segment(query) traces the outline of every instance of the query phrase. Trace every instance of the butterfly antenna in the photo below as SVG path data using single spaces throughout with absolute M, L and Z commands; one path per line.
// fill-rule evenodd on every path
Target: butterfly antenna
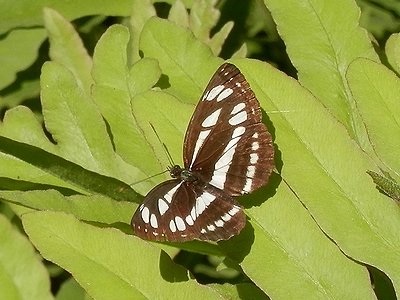
M 172 158 L 165 144 L 163 143 L 162 142 L 155 128 L 151 122 L 149 122 L 150 125 L 156 136 L 158 140 L 162 145 L 167 156 L 170 164 L 170 166 L 174 166 L 174 163 Z M 166 170 L 159 173 L 153 175 L 149 177 L 147 177 L 143 179 L 130 184 L 128 185 L 131 186 L 132 186 L 148 180 L 155 177 L 163 174 L 167 172 L 169 172 L 171 167 L 168 167 Z M 123 188 L 119 191 L 121 192 L 126 189 L 124 188 Z
M 155 128 L 151 122 L 149 122 L 149 123 L 157 138 L 160 143 L 163 147 L 167 157 L 169 161 L 170 166 L 174 166 L 175 164 L 169 151 L 166 145 L 161 140 Z M 163 173 L 158 174 L 159 175 Z
M 163 171 L 159 173 L 153 175 L 149 177 L 147 177 L 143 179 L 130 184 L 128 185 L 131 186 L 132 186 L 148 180 L 155 177 L 165 173 L 169 171 L 168 170 L 164 170 L 166 171 Z
M 149 177 L 147 177 L 141 180 L 137 181 L 133 183 L 128 184 L 129 187 L 131 187 L 135 185 L 148 180 L 152 178 L 160 175 L 164 173 L 168 172 L 168 170 L 165 170 L 165 171 L 158 173 Z M 122 192 L 126 190 L 128 188 L 125 186 L 121 188 L 120 187 L 119 192 Z

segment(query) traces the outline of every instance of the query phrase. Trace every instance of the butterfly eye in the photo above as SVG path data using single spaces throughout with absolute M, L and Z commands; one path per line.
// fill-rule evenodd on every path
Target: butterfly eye
M 172 180 L 161 183 L 150 191 L 132 218 L 131 225 L 135 234 L 144 239 L 162 241 L 181 242 L 195 239 L 213 241 L 225 240 L 239 233 L 245 225 L 246 220 L 242 207 L 231 197 L 249 193 L 266 184 L 274 166 L 274 150 L 271 136 L 263 123 L 259 103 L 245 78 L 233 64 L 225 63 L 214 74 L 204 92 L 195 110 L 186 132 L 183 157 L 186 163 L 183 169 L 177 165 L 169 168 Z

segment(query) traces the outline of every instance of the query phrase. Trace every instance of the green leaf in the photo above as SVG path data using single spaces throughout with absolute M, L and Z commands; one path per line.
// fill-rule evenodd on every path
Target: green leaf
M 248 50 L 246 44 L 243 44 L 232 56 L 232 58 L 245 58 L 247 55 Z
M 388 39 L 385 46 L 385 50 L 388 60 L 388 61 L 395 72 L 400 73 L 400 34 L 392 34 Z
M 0 198 L 5 200 L 14 204 L 18 204 L 31 209 L 64 212 L 72 214 L 80 220 L 95 222 L 106 224 L 121 223 L 129 224 L 133 214 L 137 207 L 136 203 L 123 201 L 116 201 L 104 196 L 96 195 L 87 196 L 81 195 L 64 196 L 60 192 L 53 190 L 46 190 L 44 191 L 29 191 L 25 192 L 13 191 L 0 191 Z
M 276 0 L 263 0 L 270 11 L 277 25 L 278 32 L 284 41 L 292 63 L 297 68 L 299 81 L 315 95 L 333 114 L 346 128 L 351 136 L 367 149 L 369 144 L 362 122 L 356 109 L 354 101 L 349 90 L 345 76 L 348 65 L 357 57 L 364 57 L 378 61 L 378 57 L 373 48 L 365 30 L 358 26 L 360 12 L 355 2 L 344 0 L 333 1 L 327 0 L 306 2 L 302 1 L 291 2 Z M 339 20 L 333 16 L 341 16 Z
M 27 81 L 23 81 L 18 88 L 13 90 L 6 93 L 0 97 L 1 101 L 0 108 L 2 109 L 7 108 L 14 107 L 18 105 L 25 99 L 33 99 L 39 96 L 40 90 L 40 86 L 39 79 L 35 77 L 35 79 Z
M 1 283 L 0 288 L 0 294 L 2 299 L 53 299 L 50 290 L 50 284 L 47 272 L 41 261 L 41 258 L 36 254 L 34 249 L 25 236 L 14 229 L 8 219 L 1 215 L 0 216 L 0 276 Z
M 4 121 L 0 126 L 0 134 L 5 137 L 0 137 L 0 162 L 3 167 L 0 170 L 0 185 L 6 189 L 15 189 L 20 190 L 29 189 L 34 189 L 55 188 L 61 190 L 65 189 L 72 190 L 83 193 L 91 192 L 98 193 L 104 193 L 116 199 L 128 199 L 124 197 L 129 197 L 133 200 L 137 199 L 138 195 L 131 190 L 127 185 L 117 180 L 102 176 L 84 169 L 76 164 L 72 163 L 57 155 L 59 151 L 58 147 L 50 142 L 45 135 L 40 124 L 39 124 L 30 110 L 21 106 L 8 111 L 5 116 Z M 73 151 L 73 142 L 67 144 Z M 61 108 L 60 115 L 65 114 Z M 136 175 L 133 171 L 131 175 Z M 124 189 L 122 194 L 120 189 Z M 104 145 L 108 145 L 105 141 Z
M 210 286 L 218 291 L 222 295 L 223 299 L 256 299 L 258 300 L 271 299 L 252 283 L 240 283 L 235 285 L 231 284 L 210 284 Z
M 183 151 L 182 147 L 185 134 L 186 128 L 194 109 L 193 105 L 184 104 L 174 97 L 166 93 L 153 91 L 149 91 L 140 94 L 132 99 L 132 111 L 140 129 L 146 139 L 147 143 L 144 147 L 150 147 L 153 151 L 153 157 L 159 161 L 157 173 L 166 169 L 171 164 L 168 160 L 165 150 L 153 131 L 149 123 L 153 125 L 162 142 L 166 145 L 169 152 L 172 155 L 173 163 L 182 165 L 182 155 Z M 168 173 L 167 178 L 171 178 Z M 150 164 L 151 160 L 146 162 Z M 163 178 L 156 178 L 160 180 Z
M 369 177 L 365 174 L 365 170 L 376 170 L 375 164 L 357 145 L 349 136 L 344 126 L 335 119 L 321 103 L 295 81 L 266 64 L 248 60 L 244 61 L 237 60 L 233 61 L 245 75 L 274 127 L 274 141 L 279 148 L 276 157 L 277 167 L 284 181 L 277 187 L 281 190 L 286 183 L 303 204 L 325 234 L 331 238 L 345 254 L 357 261 L 372 265 L 389 275 L 395 287 L 400 287 L 400 257 L 398 253 L 400 242 L 398 235 L 400 224 L 400 217 L 397 204 L 378 192 L 371 183 Z M 267 194 L 261 190 L 257 204 L 267 198 Z M 284 221 L 296 227 L 293 218 Z M 279 215 L 280 211 L 274 210 L 270 214 Z M 320 264 L 325 264 L 325 260 L 320 260 Z
M 47 0 L 39 0 L 34 2 L 27 0 L 23 0 L 16 2 L 4 2 L 0 14 L 0 33 L 2 34 L 18 27 L 29 27 L 42 26 L 44 22 L 43 17 L 43 8 L 51 6 L 51 8 L 62 14 L 66 19 L 71 20 L 79 18 L 84 16 L 97 15 L 128 16 L 131 8 L 132 2 L 131 0 L 120 0 L 109 2 L 105 2 L 99 5 L 98 1 L 90 0 L 83 2 L 74 2 L 73 5 L 69 2 L 60 1 L 54 2 L 50 2 Z M 22 51 L 27 49 L 21 48 Z
M 208 41 L 210 36 L 210 32 L 217 23 L 221 14 L 219 10 L 215 8 L 216 0 L 198 0 L 194 2 L 191 11 L 189 19 L 190 27 L 192 31 L 196 38 L 204 42 Z
M 14 30 L 0 39 L 0 62 L 2 69 L 0 77 L 0 89 L 2 89 L 13 82 L 16 78 L 16 73 L 25 69 L 31 65 L 36 59 L 38 50 L 40 46 L 45 38 L 45 30 L 41 29 L 17 29 L 19 30 Z M 4 7 L 2 7 L 2 11 L 4 12 Z
M 216 55 L 216 56 L 220 54 L 223 45 L 225 41 L 232 29 L 235 23 L 231 22 L 227 22 L 221 29 L 219 32 L 215 33 L 208 44 L 212 50 L 213 54 Z
M 132 12 L 129 21 L 131 35 L 130 40 L 130 51 L 127 52 L 131 54 L 128 57 L 128 61 L 130 57 L 130 62 L 133 63 L 140 60 L 139 43 L 139 38 L 145 24 L 151 17 L 156 16 L 156 11 L 151 1 L 149 0 L 132 0 Z
M 186 270 L 174 263 L 164 252 L 148 243 L 134 237 L 124 234 L 118 230 L 106 228 L 101 229 L 80 222 L 70 215 L 53 212 L 37 212 L 26 214 L 22 217 L 24 228 L 35 246 L 45 258 L 56 263 L 69 271 L 92 298 L 99 299 L 156 299 L 160 297 L 167 299 L 220 299 L 220 294 L 206 286 L 202 286 L 188 277 Z
M 182 101 L 190 103 L 197 103 L 204 88 L 207 84 L 211 76 L 222 62 L 221 59 L 213 57 L 210 49 L 205 45 L 196 39 L 192 33 L 187 29 L 179 26 L 169 21 L 156 18 L 152 18 L 146 24 L 143 30 L 140 40 L 140 48 L 143 52 L 145 57 L 149 57 L 157 59 L 163 72 L 167 77 L 168 81 L 164 84 L 169 87 L 164 90 L 172 94 Z
M 129 39 L 129 33 L 125 27 L 119 26 L 114 26 L 109 28 L 100 40 L 95 49 L 94 58 L 94 64 L 92 73 L 96 83 L 93 87 L 93 99 L 99 108 L 109 127 L 113 137 L 113 143 L 116 153 L 122 157 L 125 161 L 136 167 L 138 171 L 135 175 L 142 178 L 149 177 L 145 173 L 153 175 L 159 172 L 160 168 L 151 168 L 151 159 L 154 159 L 153 154 L 150 148 L 146 146 L 146 141 L 141 132 L 133 115 L 131 108 L 131 100 L 135 95 L 151 88 L 157 81 L 160 75 L 160 70 L 155 60 L 151 59 L 144 59 L 137 62 L 130 68 L 128 68 L 126 52 Z
M 171 21 L 182 26 L 190 29 L 198 40 L 202 41 L 209 46 L 215 56 L 219 54 L 226 39 L 233 27 L 233 22 L 228 22 L 217 32 L 210 39 L 211 30 L 216 26 L 220 16 L 220 11 L 215 8 L 216 2 L 215 0 L 211 1 L 207 0 L 198 0 L 194 2 L 189 15 L 184 5 L 181 1 L 176 1 L 171 8 L 168 18 Z
M 0 148 L 2 168 L 0 168 L 1 173 L 5 178 L 0 178 L 2 184 L 8 184 L 10 180 L 36 183 L 35 189 L 58 188 L 66 193 L 70 194 L 74 191 L 81 193 L 93 193 L 106 195 L 117 200 L 138 199 L 139 196 L 127 185 L 116 179 L 104 176 L 94 172 L 89 171 L 58 156 L 47 152 L 39 148 L 22 143 L 17 142 L 0 136 Z
M 398 154 L 394 149 L 400 149 L 400 108 L 398 98 L 400 91 L 400 80 L 395 74 L 382 65 L 372 61 L 364 59 L 356 59 L 349 67 L 347 74 L 349 84 L 358 108 L 361 114 L 372 145 L 375 152 L 386 168 L 396 174 L 398 180 L 400 177 L 400 162 Z
M 360 26 L 366 29 L 375 39 L 383 41 L 387 38 L 388 32 L 397 32 L 400 24 L 399 20 L 397 16 L 400 12 L 400 10 L 396 2 L 397 1 L 391 1 L 379 0 L 378 2 L 362 1 L 356 1 L 357 5 L 360 6 L 362 13 L 360 17 Z
M 62 66 L 56 63 L 48 62 L 42 67 L 41 84 L 42 89 L 41 96 L 44 119 L 46 127 L 58 145 L 59 154 L 68 159 L 88 169 L 99 173 L 117 177 L 119 176 L 113 149 L 107 130 L 99 110 L 96 106 L 84 93 L 77 85 L 76 81 L 72 73 Z
M 89 96 L 90 94 L 90 90 L 93 80 L 91 76 L 92 60 L 84 46 L 82 41 L 72 25 L 53 9 L 45 8 L 44 11 L 44 17 L 46 29 L 47 29 L 50 43 L 50 56 L 53 62 L 61 64 L 74 74 L 78 86 Z
M 73 277 L 72 277 L 64 281 L 59 290 L 57 294 L 56 300 L 68 300 L 72 299 L 79 300 L 87 299 L 87 300 L 91 299 L 85 292 L 85 290 L 75 281 Z
M 247 231 L 247 237 L 252 237 L 251 242 L 242 240 L 240 236 L 232 238 L 233 243 L 244 245 L 252 244 L 251 249 L 245 247 L 235 249 L 231 247 L 221 247 L 232 257 L 241 262 L 241 266 L 246 274 L 262 290 L 273 299 L 375 299 L 367 269 L 347 257 L 338 248 L 320 229 L 286 184 L 282 182 L 275 195 L 260 206 L 247 210 L 251 223 L 243 230 Z M 273 176 L 270 186 L 277 184 L 278 176 Z M 256 193 L 262 195 L 261 191 Z
M 182 1 L 178 0 L 171 7 L 170 12 L 169 10 L 168 20 L 174 22 L 179 25 L 184 27 L 189 28 L 189 15 L 187 11 L 185 6 Z
M 57 153 L 57 148 L 54 144 L 49 141 L 44 132 L 41 124 L 39 123 L 34 114 L 30 109 L 24 106 L 17 106 L 5 112 L 3 123 L 0 123 L 0 132 L 1 136 L 7 137 L 16 141 L 39 147 L 48 152 L 53 153 Z

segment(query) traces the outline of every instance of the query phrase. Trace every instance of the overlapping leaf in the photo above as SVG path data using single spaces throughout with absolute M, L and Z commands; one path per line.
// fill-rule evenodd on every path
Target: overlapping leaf
M 146 242 L 123 233 L 115 229 L 100 229 L 80 222 L 70 215 L 54 212 L 36 212 L 23 215 L 23 222 L 29 236 L 44 257 L 57 263 L 70 272 L 92 297 L 96 299 L 155 299 L 159 298 L 172 299 L 220 299 L 219 294 L 208 287 L 199 285 L 194 280 L 190 280 L 185 269 L 172 262 L 168 256 L 158 248 Z
M 0 266 L 0 279 L 1 277 L 0 294 L 3 299 L 53 299 L 50 290 L 50 284 L 47 272 L 42 264 L 39 256 L 35 253 L 34 249 L 25 236 L 13 228 L 10 221 L 0 214 Z

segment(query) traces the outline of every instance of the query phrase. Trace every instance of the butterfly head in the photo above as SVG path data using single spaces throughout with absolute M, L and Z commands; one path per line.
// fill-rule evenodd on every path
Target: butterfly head
M 177 178 L 187 182 L 193 182 L 197 180 L 197 179 L 192 173 L 190 170 L 181 168 L 179 165 L 175 165 L 175 166 L 169 168 L 169 171 L 172 178 Z

